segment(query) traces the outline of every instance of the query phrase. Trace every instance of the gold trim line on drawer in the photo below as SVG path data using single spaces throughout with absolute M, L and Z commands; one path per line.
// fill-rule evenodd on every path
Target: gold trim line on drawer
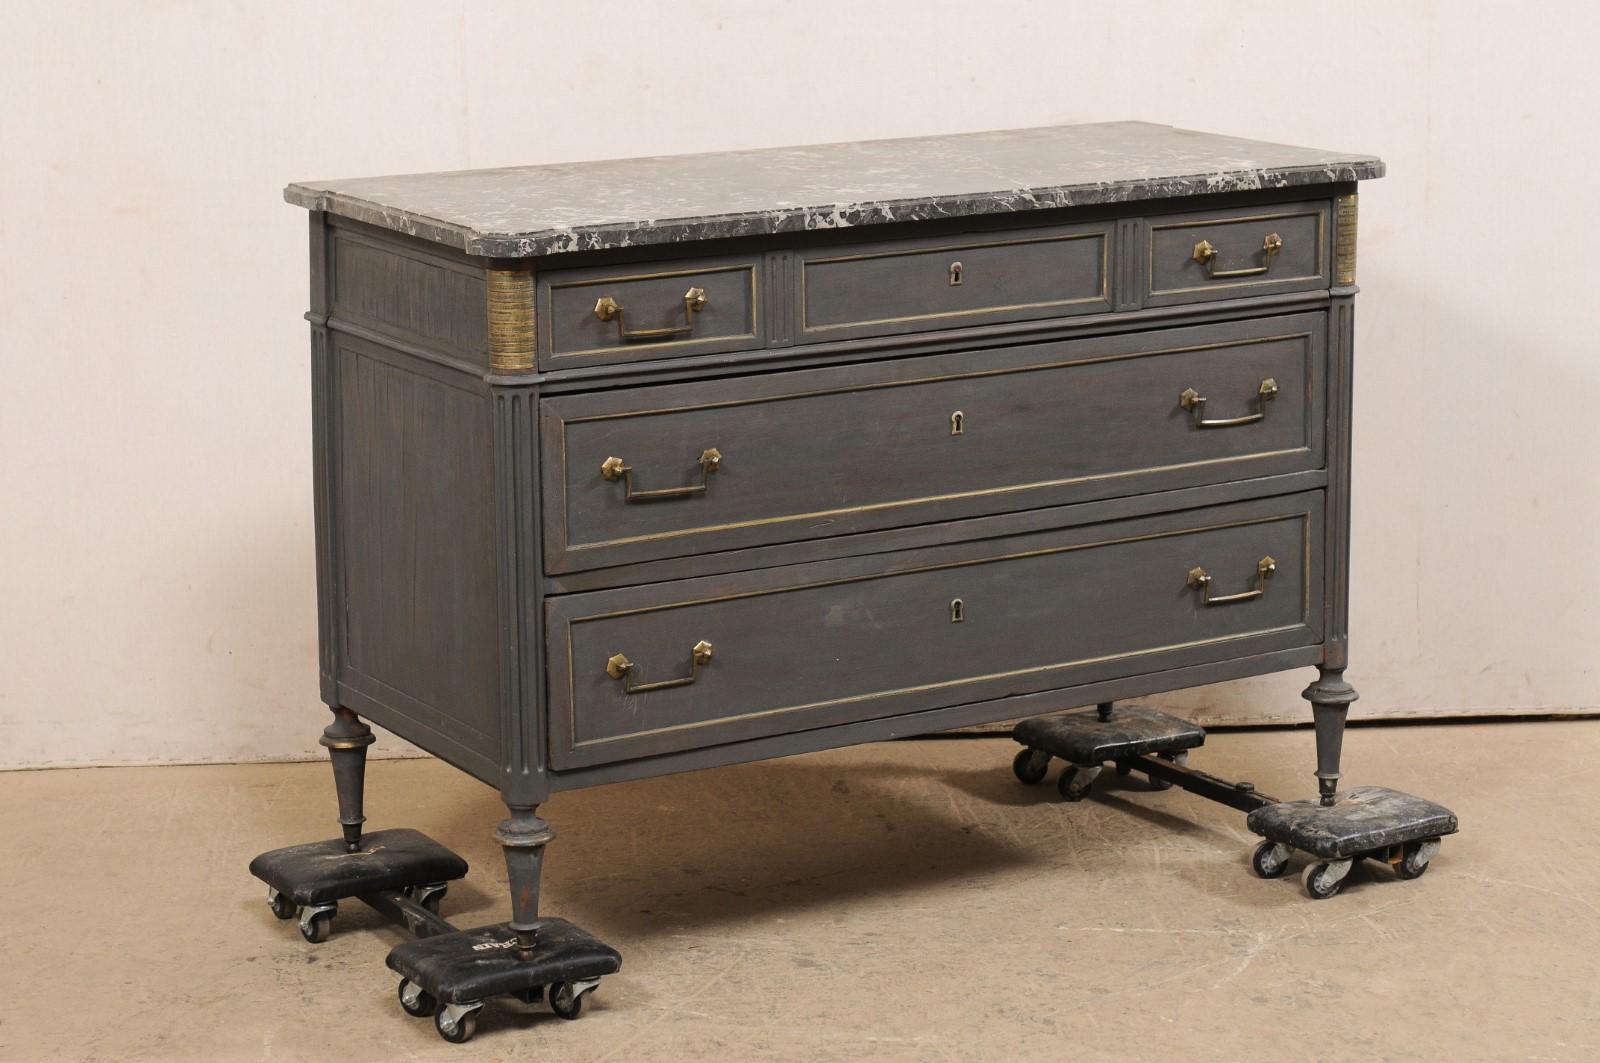
M 1335 197 L 1336 242 L 1334 251 L 1336 283 L 1342 286 L 1354 285 L 1356 280 L 1358 218 L 1358 195 L 1352 193 Z
M 1163 296 L 1215 290 L 1236 287 L 1287 283 L 1321 278 L 1325 257 L 1326 240 L 1325 229 L 1327 211 L 1321 207 L 1309 210 L 1167 223 L 1148 226 L 1147 261 L 1147 292 L 1151 295 Z M 1233 281 L 1226 283 L 1215 283 L 1179 288 L 1156 288 L 1155 283 L 1156 257 L 1154 244 L 1157 232 L 1173 229 L 1196 228 L 1262 221 L 1291 219 L 1301 217 L 1315 217 L 1317 221 L 1316 254 L 1317 273 Z
M 1035 237 L 1019 240 L 955 244 L 802 260 L 799 275 L 800 330 L 809 333 L 868 326 L 992 314 L 1019 310 L 1109 301 L 1109 254 L 1111 241 L 1109 230 L 1100 230 L 1095 232 Z M 807 322 L 808 302 L 806 291 L 806 277 L 810 266 L 878 258 L 913 257 L 943 252 L 1014 246 L 1022 244 L 1060 242 L 1091 238 L 1101 240 L 1100 278 L 1101 283 L 1099 295 L 1019 304 L 988 306 L 974 309 L 859 320 L 826 325 L 811 325 Z
M 641 352 L 663 350 L 685 345 L 753 339 L 757 336 L 758 306 L 758 267 L 754 264 L 728 265 L 644 274 L 598 277 L 561 283 L 549 282 L 546 295 L 551 304 L 546 308 L 550 323 L 551 359 L 605 355 L 621 352 Z M 625 344 L 571 351 L 555 352 L 553 296 L 554 291 L 574 288 L 593 287 L 634 281 L 745 271 L 749 276 L 750 291 L 749 314 L 749 331 L 737 334 L 704 336 L 645 345 Z
M 1128 353 L 1087 357 L 1001 368 L 966 371 L 941 375 L 857 384 L 795 392 L 783 392 L 762 397 L 705 402 L 577 416 L 562 420 L 562 425 L 631 418 L 768 403 L 950 381 L 1008 375 L 1143 358 L 1247 346 L 1297 339 L 1313 339 L 1312 330 L 1258 337 L 1247 337 L 1167 348 L 1139 350 Z
M 563 471 L 561 486 L 562 525 L 571 511 L 567 467 L 567 425 L 599 421 L 765 403 L 948 381 L 1072 367 L 1076 366 L 1301 339 L 1308 341 L 1302 353 L 1308 368 L 1303 402 L 1310 403 L 1315 384 L 1311 367 L 1313 334 L 1308 331 L 1278 335 L 1030 365 L 792 393 L 764 397 L 582 416 L 568 420 L 559 418 L 559 466 Z M 1090 482 L 1311 452 L 1313 444 L 1309 440 L 1305 445 L 1283 449 L 1029 483 L 866 504 L 854 507 L 756 518 L 718 525 L 702 526 L 582 544 L 565 543 L 563 550 L 568 553 L 781 523 L 880 511 L 908 506 L 990 496 Z M 1307 419 L 1307 432 L 1314 428 Z
M 661 734 L 677 732 L 822 708 L 918 693 L 1021 676 L 1041 672 L 1053 671 L 1241 640 L 1281 634 L 1308 627 L 1308 622 L 1303 622 L 1208 639 L 1151 647 L 1054 664 L 1023 668 L 901 688 L 896 690 L 857 695 L 664 727 L 633 731 L 620 735 L 574 742 L 568 747 L 572 751 Z M 572 724 L 575 729 L 576 720 L 573 715 Z
M 576 623 L 778 594 L 900 576 L 1166 538 L 1190 534 L 1289 521 L 1302 522 L 1302 616 L 1298 623 L 1236 634 L 1005 671 L 790 706 L 571 743 L 572 750 L 652 735 L 719 725 L 732 722 L 970 684 L 1121 659 L 1271 635 L 1310 627 L 1310 617 L 1313 509 L 1271 516 L 989 557 L 942 563 L 821 581 L 796 586 L 744 592 L 566 619 L 566 649 L 568 676 L 568 735 L 577 735 L 577 695 L 571 629 Z
M 498 372 L 525 372 L 535 369 L 536 328 L 533 272 L 490 269 L 486 271 L 486 301 L 491 370 Z
M 1080 550 L 1150 541 L 1203 532 L 1227 530 L 1293 520 L 1309 521 L 1309 511 L 1289 511 L 1269 516 L 1216 524 L 1207 524 L 1177 529 L 1006 554 L 992 555 L 958 561 L 941 562 L 877 573 L 850 576 L 776 588 L 738 592 L 710 597 L 633 608 L 569 618 L 568 625 L 591 621 L 643 614 L 693 606 L 781 594 L 866 581 L 1072 552 Z M 1309 559 L 1309 531 L 1304 548 Z M 1304 608 L 1309 609 L 1309 585 Z
M 764 525 L 873 512 L 909 506 L 983 497 L 1076 484 L 1244 461 L 1261 460 L 1298 453 L 1310 453 L 1311 446 L 1291 448 L 1089 475 L 970 491 L 867 504 L 849 508 L 758 518 L 742 521 L 566 546 L 567 553 L 677 538 L 690 535 L 714 533 Z

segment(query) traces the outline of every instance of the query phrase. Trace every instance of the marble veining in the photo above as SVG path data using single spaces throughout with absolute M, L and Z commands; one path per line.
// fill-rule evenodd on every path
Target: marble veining
M 1201 194 L 1363 180 L 1383 176 L 1384 164 L 1374 157 L 1255 141 L 1140 122 L 1115 122 L 771 149 L 296 183 L 284 190 L 288 202 L 424 238 L 479 256 L 514 258 L 775 233 L 1048 209 Z

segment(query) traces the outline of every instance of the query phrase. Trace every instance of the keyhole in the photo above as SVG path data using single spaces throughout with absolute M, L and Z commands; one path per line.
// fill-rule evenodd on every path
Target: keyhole
M 958 286 L 962 284 L 963 280 L 963 265 L 959 260 L 951 263 L 949 270 L 949 284 L 952 286 Z
M 953 436 L 959 436 L 964 434 L 964 413 L 958 410 L 952 413 L 950 417 L 951 430 L 950 434 Z
M 956 598 L 951 601 L 950 606 L 951 623 L 960 623 L 964 621 L 964 603 L 962 599 Z

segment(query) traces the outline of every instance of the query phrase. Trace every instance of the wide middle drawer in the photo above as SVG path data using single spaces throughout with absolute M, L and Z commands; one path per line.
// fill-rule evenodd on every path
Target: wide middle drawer
M 1000 698 L 1317 644 L 1322 638 L 1324 494 L 1318 491 L 1040 533 L 565 596 L 546 601 L 550 763 L 559 770 Z
M 1234 480 L 1322 467 L 1325 316 L 1316 312 L 1137 334 L 1069 340 L 816 370 L 548 398 L 542 404 L 546 570 L 556 573 Z

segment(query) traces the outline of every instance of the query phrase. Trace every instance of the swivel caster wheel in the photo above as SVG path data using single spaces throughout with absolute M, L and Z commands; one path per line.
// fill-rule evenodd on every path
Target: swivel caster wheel
M 275 917 L 281 920 L 287 920 L 295 918 L 299 910 L 298 906 L 277 890 L 269 887 L 267 899 L 270 908 Z
M 1309 897 L 1315 900 L 1330 899 L 1341 891 L 1350 867 L 1350 860 L 1330 862 L 1319 862 L 1306 867 L 1302 875 L 1302 883 Z
M 448 883 L 436 883 L 424 885 L 410 886 L 405 889 L 405 895 L 429 912 L 434 915 L 439 915 L 442 900 L 448 895 Z
M 1027 785 L 1035 785 L 1043 781 L 1047 773 L 1050 761 L 1049 754 L 1024 747 L 1015 757 L 1013 763 L 1013 770 L 1018 780 Z
M 549 992 L 549 1000 L 552 1011 L 564 1020 L 575 1020 L 579 1018 L 583 1010 L 585 999 L 599 984 L 599 978 L 581 981 L 557 982 L 551 986 Z
M 398 997 L 403 1010 L 409 1015 L 420 1018 L 434 1016 L 438 1006 L 436 999 L 418 985 L 406 979 L 402 979 L 398 987 Z
M 300 909 L 299 929 L 304 939 L 309 943 L 323 943 L 330 936 L 333 919 L 336 912 L 336 905 L 329 904 L 321 906 L 308 906 Z
M 1158 753 L 1158 758 L 1179 766 L 1186 766 L 1188 762 L 1188 753 L 1186 750 L 1176 753 Z M 1149 779 L 1151 789 L 1155 791 L 1165 791 L 1171 789 L 1174 785 L 1171 780 L 1153 777 Z
M 1393 865 L 1396 875 L 1403 880 L 1413 880 L 1419 878 L 1427 871 L 1432 857 L 1440 848 L 1440 839 L 1433 838 L 1404 844 L 1401 859 Z
M 1254 874 L 1263 879 L 1271 879 L 1282 877 L 1287 871 L 1290 852 L 1287 847 L 1271 841 L 1264 841 L 1258 845 L 1252 853 L 1251 868 Z
M 1064 800 L 1074 802 L 1082 800 L 1090 792 L 1093 782 L 1100 772 L 1100 767 L 1088 768 L 1069 764 L 1062 772 L 1058 780 L 1058 792 Z
M 445 1004 L 438 1009 L 434 1016 L 435 1027 L 441 1038 L 448 1042 L 458 1044 L 467 1042 L 475 1033 L 478 1016 L 483 1007 L 482 1002 L 471 1002 L 466 1004 Z

